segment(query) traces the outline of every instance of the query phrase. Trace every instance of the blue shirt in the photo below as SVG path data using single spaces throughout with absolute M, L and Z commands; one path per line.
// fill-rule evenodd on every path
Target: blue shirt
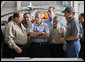
M 66 24 L 63 23 L 63 20 L 61 20 L 59 21 L 60 25 L 61 26 L 62 26 L 66 28 Z
M 52 28 L 53 26 L 53 21 L 49 18 L 45 20 L 45 23 L 49 25 L 49 28 Z
M 45 20 L 45 23 L 49 25 L 49 28 L 52 28 L 53 26 L 53 21 L 49 18 Z M 61 26 L 66 27 L 66 26 L 63 22 L 62 20 L 59 21 L 60 25 Z
M 32 24 L 30 28 L 30 32 L 44 32 L 48 34 L 49 34 L 49 28 L 47 24 L 43 22 L 39 25 L 35 23 Z M 31 37 L 30 40 L 32 42 L 37 42 L 35 43 L 40 42 L 47 42 L 48 38 L 37 38 Z

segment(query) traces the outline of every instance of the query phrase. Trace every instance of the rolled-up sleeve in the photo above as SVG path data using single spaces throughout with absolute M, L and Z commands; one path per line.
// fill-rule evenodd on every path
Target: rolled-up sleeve
M 13 40 L 15 36 L 14 35 L 13 31 L 12 30 L 13 28 L 11 24 L 8 24 L 5 29 L 5 37 L 6 41 L 10 48 L 12 48 L 12 49 L 17 47 L 17 46 L 14 41 L 15 40 Z

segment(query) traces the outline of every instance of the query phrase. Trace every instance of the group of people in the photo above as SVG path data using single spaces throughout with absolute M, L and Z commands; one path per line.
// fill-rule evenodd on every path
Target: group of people
M 77 58 L 79 57 L 80 50 L 82 50 L 82 53 L 80 55 L 84 55 L 84 50 L 83 52 L 84 44 L 84 14 L 83 16 L 81 15 L 85 13 L 83 13 L 79 15 L 79 20 L 76 20 L 74 16 L 75 14 L 74 8 L 72 7 L 66 7 L 64 11 L 61 11 L 66 14 L 64 15 L 66 19 L 67 23 L 66 27 L 62 26 L 60 22 L 60 20 L 58 16 L 57 17 L 54 10 L 56 9 L 52 6 L 48 8 L 48 20 L 47 18 L 44 22 L 43 20 L 42 13 L 41 11 L 37 11 L 35 14 L 35 22 L 31 23 L 31 17 L 29 13 L 22 14 L 24 13 L 20 11 L 16 11 L 14 12 L 12 17 L 12 21 L 9 21 L 5 28 L 5 36 L 3 41 L 6 41 L 2 43 L 4 43 L 3 50 L 3 57 L 6 58 L 23 57 L 32 57 L 30 58 L 36 57 L 40 58 L 40 57 L 44 58 L 45 57 L 55 57 L 60 58 L 61 56 L 61 58 L 65 57 L 70 58 Z M 79 25 L 78 23 L 79 21 Z M 82 28 L 82 32 L 81 30 Z M 83 57 L 84 59 L 84 56 Z

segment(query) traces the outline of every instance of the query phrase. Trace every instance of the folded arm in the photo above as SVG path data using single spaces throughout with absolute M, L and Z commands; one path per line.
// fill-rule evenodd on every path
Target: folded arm
M 45 38 L 49 37 L 49 34 L 45 34 L 47 33 L 44 34 L 37 37 L 40 38 Z
M 37 37 L 44 34 L 44 32 L 30 32 L 29 35 L 30 33 L 30 37 Z

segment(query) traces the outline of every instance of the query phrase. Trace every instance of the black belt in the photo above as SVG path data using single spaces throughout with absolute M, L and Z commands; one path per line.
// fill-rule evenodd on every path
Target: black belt
M 64 44 L 49 44 L 49 46 L 53 46 L 58 47 L 56 46 L 60 47 L 58 46 L 64 46 Z
M 65 45 L 63 44 L 62 44 L 50 43 L 50 45 Z
M 42 45 L 47 45 L 47 42 L 33 42 L 30 44 Z

